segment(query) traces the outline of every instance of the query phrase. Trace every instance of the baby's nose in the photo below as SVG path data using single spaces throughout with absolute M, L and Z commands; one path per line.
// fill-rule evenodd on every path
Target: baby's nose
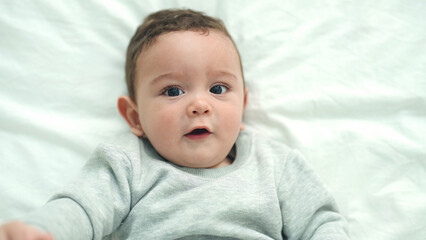
M 206 101 L 201 99 L 196 99 L 188 108 L 188 115 L 192 116 L 196 116 L 206 114 L 210 114 L 211 112 L 211 107 Z

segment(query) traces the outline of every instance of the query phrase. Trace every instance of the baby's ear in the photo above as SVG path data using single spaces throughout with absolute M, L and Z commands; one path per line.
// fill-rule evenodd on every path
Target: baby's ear
M 244 90 L 243 111 L 244 111 L 247 105 L 248 92 L 248 88 L 246 87 Z M 241 131 L 243 131 L 245 127 L 244 123 L 242 122 L 241 121 L 240 130 Z
M 141 124 L 140 124 L 137 106 L 132 99 L 128 96 L 123 95 L 118 98 L 118 102 L 117 103 L 118 109 L 121 115 L 125 120 L 128 124 L 133 134 L 139 137 L 142 137 L 144 133 Z
M 245 87 L 244 92 L 244 100 L 243 105 L 244 103 L 243 107 L 243 110 L 245 110 L 247 104 L 248 96 L 248 87 Z

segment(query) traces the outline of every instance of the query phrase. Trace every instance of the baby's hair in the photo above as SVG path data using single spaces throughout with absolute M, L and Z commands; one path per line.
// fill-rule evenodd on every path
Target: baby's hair
M 142 51 L 150 47 L 161 34 L 179 31 L 199 31 L 203 34 L 209 34 L 209 30 L 215 30 L 221 32 L 231 40 L 235 47 L 239 57 L 241 70 L 242 74 L 243 74 L 241 59 L 240 55 L 234 41 L 228 32 L 222 20 L 205 15 L 204 13 L 188 9 L 168 9 L 152 13 L 145 18 L 143 22 L 136 31 L 129 44 L 127 51 L 125 71 L 126 82 L 130 98 L 134 101 L 136 100 L 135 93 L 135 85 L 136 61 Z

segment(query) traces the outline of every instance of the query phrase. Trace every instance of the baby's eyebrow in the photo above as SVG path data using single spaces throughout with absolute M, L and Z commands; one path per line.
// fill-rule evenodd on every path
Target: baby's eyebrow
M 173 79 L 173 80 L 177 80 L 182 79 L 183 75 L 177 72 L 171 72 L 162 74 L 156 76 L 150 81 L 150 85 L 154 85 L 161 81 Z M 238 80 L 237 76 L 234 74 L 228 71 L 224 70 L 221 70 L 217 71 L 213 71 L 209 73 L 208 74 L 210 78 L 214 78 L 225 77 L 230 78 L 234 80 Z
M 161 74 L 153 78 L 150 82 L 151 85 L 153 85 L 157 83 L 163 81 L 161 80 L 172 79 L 179 79 L 181 76 L 181 74 L 171 72 L 169 73 Z
M 222 70 L 218 71 L 216 71 L 210 74 L 213 77 L 230 77 L 234 79 L 235 80 L 237 80 L 238 79 L 236 75 L 228 71 Z

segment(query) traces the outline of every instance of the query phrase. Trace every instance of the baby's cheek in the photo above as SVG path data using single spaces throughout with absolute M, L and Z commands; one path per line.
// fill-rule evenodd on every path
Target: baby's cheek
M 151 141 L 155 148 L 162 156 L 166 158 L 170 157 L 168 152 L 173 148 L 175 140 L 176 140 L 177 132 L 179 128 L 177 125 L 177 119 L 170 112 L 166 111 L 158 111 L 152 116 L 151 123 L 152 128 L 151 137 Z
M 236 132 L 239 128 L 242 121 L 242 111 L 241 111 L 237 108 L 233 108 L 229 107 L 228 109 L 223 109 L 226 110 L 224 114 L 222 114 L 222 117 L 225 116 L 222 120 L 223 123 L 229 131 L 236 130 Z
M 168 109 L 170 110 L 162 110 L 157 112 L 157 116 L 154 120 L 155 123 L 158 131 L 166 131 L 171 132 L 169 131 L 177 130 L 179 121 L 180 121 L 179 115 L 172 109 Z

